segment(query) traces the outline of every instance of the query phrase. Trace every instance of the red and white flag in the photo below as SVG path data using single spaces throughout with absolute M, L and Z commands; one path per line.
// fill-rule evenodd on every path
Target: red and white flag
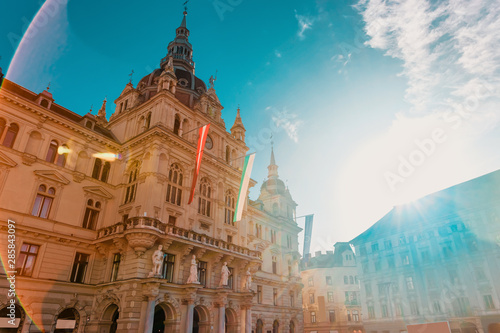
M 193 173 L 193 178 L 191 188 L 190 195 L 188 203 L 189 204 L 193 201 L 194 195 L 195 190 L 201 164 L 202 157 L 205 145 L 210 124 L 207 124 L 199 129 L 199 137 L 198 141 L 196 157 L 195 166 Z

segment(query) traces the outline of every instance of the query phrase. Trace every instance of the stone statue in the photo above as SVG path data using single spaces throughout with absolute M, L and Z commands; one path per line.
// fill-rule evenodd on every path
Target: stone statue
M 164 257 L 164 253 L 162 250 L 163 246 L 159 245 L 157 250 L 153 253 L 152 259 L 153 263 L 153 269 L 149 276 L 161 276 Z
M 168 69 L 172 69 L 173 67 L 173 58 L 170 54 L 168 57 L 167 67 Z
M 227 262 L 224 262 L 223 267 L 222 265 L 221 275 L 220 286 L 227 286 L 228 284 L 229 275 L 231 274 L 228 267 L 227 266 Z
M 249 268 L 246 273 L 246 278 L 245 289 L 247 290 L 251 290 L 252 280 L 252 278 L 251 273 Z
M 196 260 L 196 256 L 194 254 L 192 257 L 190 269 L 190 274 L 186 283 L 189 284 L 193 283 L 195 284 L 199 284 L 198 277 L 198 272 Z
M 212 74 L 209 80 L 209 88 L 214 88 L 214 83 L 215 85 L 216 78 L 212 77 L 214 76 Z

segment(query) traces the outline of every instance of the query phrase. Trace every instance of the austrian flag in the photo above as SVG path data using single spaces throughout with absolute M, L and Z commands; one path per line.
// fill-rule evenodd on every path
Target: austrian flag
M 255 156 L 255 152 L 251 154 L 246 156 L 244 162 L 243 170 L 240 185 L 240 190 L 238 196 L 236 207 L 236 213 L 234 216 L 233 222 L 241 221 L 245 201 L 250 179 L 251 172 Z
M 191 188 L 190 195 L 188 203 L 189 205 L 193 201 L 194 195 L 195 190 L 201 164 L 202 157 L 209 129 L 210 124 L 207 124 L 199 129 L 199 136 L 195 163 L 195 167 L 193 172 L 193 176 Z

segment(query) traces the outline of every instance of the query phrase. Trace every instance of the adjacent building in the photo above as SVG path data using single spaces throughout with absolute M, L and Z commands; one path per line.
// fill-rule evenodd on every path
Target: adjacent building
M 326 255 L 318 251 L 313 258 L 309 254 L 301 261 L 301 276 L 304 287 L 302 291 L 304 318 L 304 333 L 364 333 L 361 315 L 360 289 L 355 255 L 349 243 L 339 242 L 334 245 L 334 251 L 327 251 Z
M 363 322 L 367 333 L 397 333 L 406 331 L 406 325 L 447 321 L 453 333 L 500 333 L 500 171 L 496 171 L 427 196 L 408 204 L 396 207 L 366 231 L 351 241 L 355 248 L 361 286 L 361 298 L 363 306 Z
M 229 132 L 226 128 L 221 105 L 211 80 L 209 87 L 194 73 L 193 49 L 190 43 L 185 14 L 158 68 L 141 79 L 135 87 L 130 81 L 115 102 L 116 106 L 109 119 L 106 99 L 95 116 L 91 113 L 81 116 L 57 104 L 50 90 L 36 93 L 4 78 L 0 93 L 0 254 L 4 263 L 7 256 L 7 232 L 9 223 L 16 223 L 16 283 L 18 302 L 15 327 L 0 329 L 15 332 L 299 332 L 303 330 L 298 244 L 299 228 L 294 220 L 296 204 L 278 174 L 278 168 L 272 151 L 268 179 L 263 183 L 257 201 L 246 200 L 242 221 L 233 222 L 244 157 L 248 149 L 245 143 L 245 130 L 239 110 Z M 188 204 L 198 137 L 197 127 L 211 123 L 193 202 Z M 0 324 L 5 326 L 8 284 L 2 267 L 0 283 Z M 228 285 L 221 285 L 221 272 L 225 264 L 229 269 Z M 193 271 L 193 259 L 197 283 L 186 284 Z M 250 287 L 247 280 L 249 275 L 253 278 Z

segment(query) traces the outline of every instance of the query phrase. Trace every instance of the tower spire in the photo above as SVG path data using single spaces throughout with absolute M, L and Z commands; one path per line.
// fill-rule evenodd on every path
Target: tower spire
M 276 164 L 275 159 L 273 146 L 273 142 L 272 141 L 271 152 L 270 164 L 268 167 L 268 178 L 277 178 L 278 176 L 278 167 Z
M 174 67 L 179 67 L 194 74 L 194 70 L 195 64 L 191 57 L 193 52 L 192 47 L 188 40 L 190 32 L 187 26 L 187 1 L 183 4 L 185 5 L 183 14 L 183 18 L 180 25 L 176 30 L 176 35 L 175 39 L 168 44 L 168 51 L 167 55 L 163 58 L 160 65 L 163 69 L 168 63 L 169 56 L 173 58 L 173 63 Z

